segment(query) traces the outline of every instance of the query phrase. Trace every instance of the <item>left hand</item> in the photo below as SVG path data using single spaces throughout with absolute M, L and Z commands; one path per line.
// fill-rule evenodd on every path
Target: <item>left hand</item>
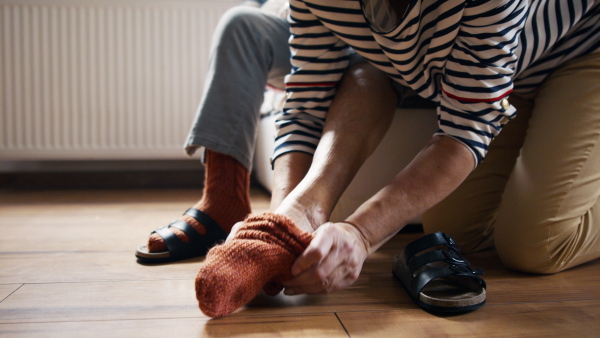
M 314 238 L 306 249 L 297 259 L 292 267 L 293 278 L 284 283 L 286 295 L 305 294 L 320 294 L 333 292 L 349 286 L 355 282 L 359 275 L 363 264 L 368 255 L 367 243 L 359 230 L 349 223 L 326 223 L 318 228 L 314 233 Z

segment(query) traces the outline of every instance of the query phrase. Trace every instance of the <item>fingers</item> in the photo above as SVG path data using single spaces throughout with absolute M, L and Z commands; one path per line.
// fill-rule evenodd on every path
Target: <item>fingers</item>
M 285 288 L 284 292 L 286 295 L 307 294 L 326 294 L 346 288 L 355 282 L 358 276 L 350 267 L 339 266 L 327 276 L 321 276 L 321 274 L 313 270 L 307 272 L 307 273 L 284 284 Z
M 323 260 L 330 251 L 333 244 L 333 238 L 330 236 L 323 236 L 323 231 L 315 231 L 315 236 L 309 245 L 305 250 L 298 258 L 292 266 L 292 275 L 297 276 L 305 272 L 309 269 Z
M 346 233 L 327 223 L 315 233 L 315 237 L 309 246 L 293 265 L 292 272 L 295 277 L 283 285 L 287 288 L 284 293 L 289 295 L 302 293 L 313 294 L 328 293 L 342 289 L 350 285 L 357 279 L 362 265 L 352 242 Z

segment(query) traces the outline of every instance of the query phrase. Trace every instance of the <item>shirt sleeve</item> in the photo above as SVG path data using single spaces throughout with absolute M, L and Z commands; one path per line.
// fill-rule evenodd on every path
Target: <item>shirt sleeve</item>
M 289 18 L 291 30 L 290 44 L 292 71 L 285 79 L 287 100 L 284 106 L 283 112 L 276 122 L 277 129 L 274 153 L 272 158 L 273 162 L 284 153 L 295 152 L 314 153 L 321 136 L 327 112 L 335 94 L 337 85 L 349 63 L 349 47 L 323 25 L 301 0 L 291 0 L 290 5 L 290 14 Z
M 460 29 L 452 51 L 446 63 L 442 80 L 438 111 L 439 129 L 437 134 L 449 135 L 464 143 L 472 152 L 478 165 L 483 160 L 493 138 L 498 135 L 505 124 L 516 116 L 516 109 L 508 103 L 508 98 L 513 89 L 513 77 L 517 63 L 517 52 L 520 33 L 524 25 L 527 14 L 526 1 L 503 0 L 499 1 L 479 1 L 467 2 Z

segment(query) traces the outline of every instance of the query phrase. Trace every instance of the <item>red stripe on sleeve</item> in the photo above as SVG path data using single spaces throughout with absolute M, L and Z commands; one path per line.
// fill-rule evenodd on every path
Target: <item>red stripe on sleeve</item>
M 497 97 L 488 99 L 481 99 L 465 98 L 454 95 L 444 90 L 444 93 L 449 97 L 460 101 L 467 102 L 471 102 L 475 103 L 480 102 L 494 102 L 499 100 L 509 95 L 512 91 L 512 89 Z

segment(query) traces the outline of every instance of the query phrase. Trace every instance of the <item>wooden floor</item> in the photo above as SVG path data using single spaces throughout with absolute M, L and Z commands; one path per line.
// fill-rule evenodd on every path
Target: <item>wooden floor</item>
M 324 296 L 301 296 L 260 299 L 230 316 L 210 321 L 198 309 L 193 290 L 193 281 L 202 259 L 196 259 L 174 264 L 152 266 L 137 264 L 134 255 L 135 248 L 144 242 L 152 229 L 168 223 L 199 197 L 196 190 L 176 190 L 0 191 L 0 337 L 191 337 L 206 336 L 235 337 L 257 336 L 311 337 L 510 336 L 559 336 L 563 337 L 600 336 L 600 260 L 551 277 L 524 275 L 504 269 L 493 251 L 468 257 L 475 265 L 485 269 L 488 286 L 488 304 L 479 310 L 459 316 L 441 317 L 424 312 L 414 305 L 400 285 L 391 275 L 391 257 L 418 234 L 399 234 L 368 260 L 358 281 L 346 290 Z M 254 212 L 266 210 L 268 197 L 257 189 L 253 194 Z

